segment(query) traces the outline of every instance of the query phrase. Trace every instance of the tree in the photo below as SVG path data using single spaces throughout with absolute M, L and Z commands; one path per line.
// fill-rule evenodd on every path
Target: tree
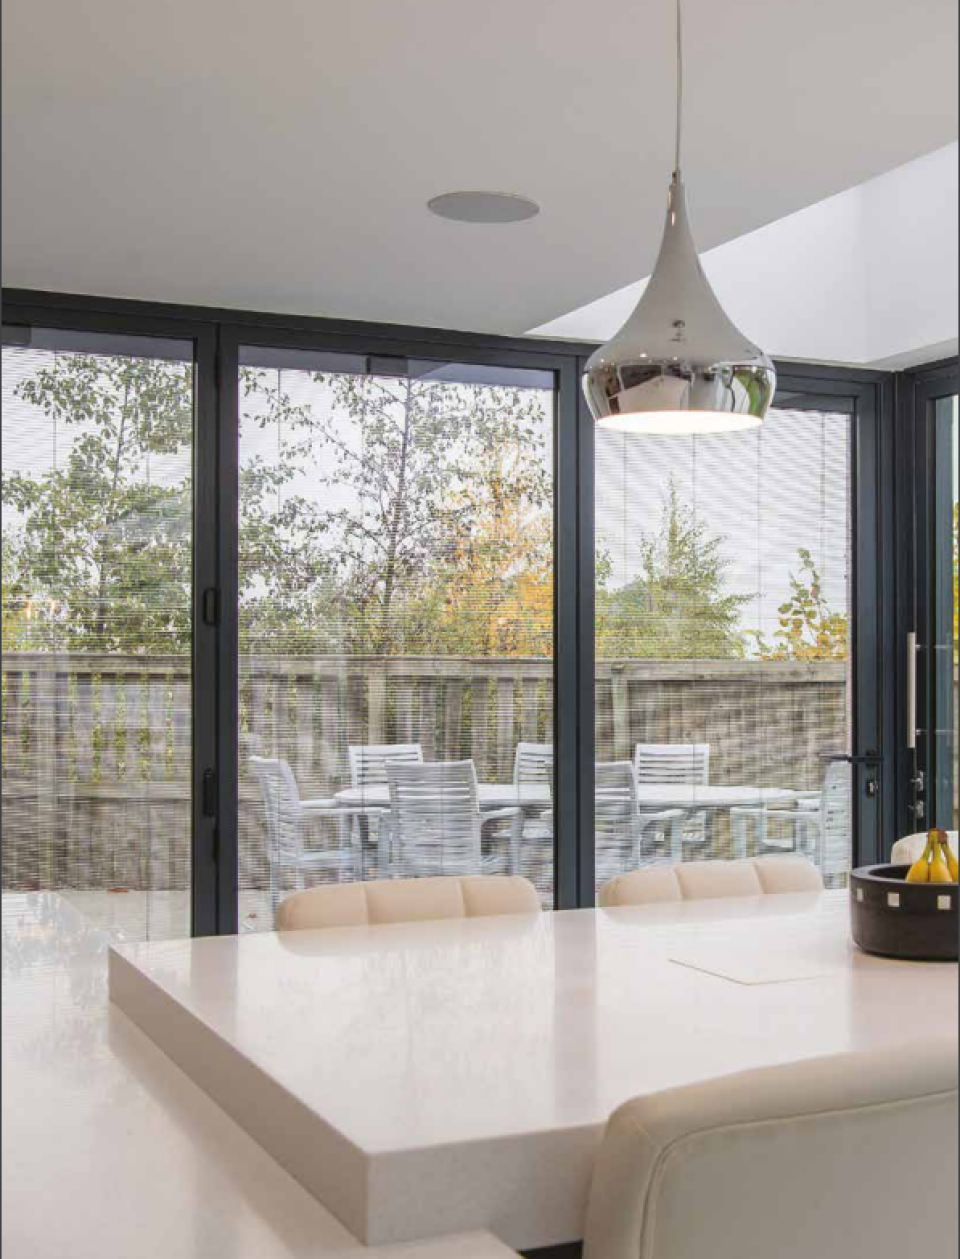
M 667 490 L 659 527 L 655 532 L 642 535 L 637 546 L 640 574 L 621 588 L 609 588 L 610 557 L 601 553 L 597 563 L 597 653 L 606 658 L 656 658 L 672 660 L 706 658 L 738 658 L 745 652 L 740 626 L 741 610 L 753 596 L 727 592 L 725 572 L 729 562 L 723 556 L 724 537 L 712 535 L 681 500 L 672 478 Z
M 4 529 L 3 635 L 5 649 L 46 649 L 184 654 L 190 651 L 191 632 L 193 372 L 190 364 L 143 358 L 61 353 L 14 387 L 14 396 L 50 417 L 62 437 L 63 450 L 53 470 L 4 474 L 1 499 L 12 517 Z M 282 493 L 299 468 L 289 457 L 274 464 L 255 457 L 245 460 L 239 475 L 241 534 L 241 598 L 245 641 L 296 629 L 327 649 L 339 649 L 330 565 L 323 550 L 323 526 L 304 497 Z M 241 383 L 247 397 L 261 391 L 266 401 L 251 423 L 279 424 L 293 404 L 267 388 L 252 369 L 244 369 Z
M 799 548 L 800 571 L 790 575 L 791 598 L 779 607 L 779 627 L 774 636 L 777 643 L 770 645 L 759 630 L 753 632 L 759 654 L 763 660 L 811 661 L 816 660 L 846 660 L 849 653 L 849 630 L 847 616 L 831 611 L 824 596 L 822 579 L 809 549 Z
M 63 354 L 14 387 L 14 396 L 41 409 L 63 436 L 67 453 L 52 470 L 4 474 L 1 499 L 16 515 L 3 561 L 15 564 L 17 599 L 30 614 L 20 618 L 18 632 L 26 645 L 102 651 L 184 651 L 190 640 L 190 520 L 189 476 L 169 484 L 151 474 L 151 465 L 175 464 L 192 442 L 191 367 L 186 364 L 149 359 Z
M 514 544 L 504 539 L 509 519 L 522 528 L 550 505 L 551 479 L 540 398 L 528 390 L 405 377 L 394 380 L 364 375 L 316 375 L 313 380 L 327 393 L 328 405 L 299 409 L 282 400 L 289 439 L 285 458 L 315 469 L 316 483 L 326 491 L 307 516 L 318 536 L 322 536 L 339 593 L 348 650 L 371 655 L 445 651 L 454 639 L 463 651 L 480 650 L 487 635 L 465 636 L 458 619 L 471 611 L 460 602 L 456 619 L 449 616 L 450 599 L 467 597 L 461 570 L 484 550 L 488 560 L 499 547 L 501 569 Z M 487 595 L 501 599 L 503 586 Z

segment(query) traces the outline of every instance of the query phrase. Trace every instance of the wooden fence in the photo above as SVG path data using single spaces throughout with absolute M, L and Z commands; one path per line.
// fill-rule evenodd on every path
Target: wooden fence
M 181 889 L 189 878 L 191 678 L 186 658 L 10 652 L 2 662 L 3 727 L 3 887 Z M 241 886 L 262 887 L 266 874 L 263 813 L 255 785 L 245 771 L 246 757 L 255 753 L 281 756 L 292 764 L 304 797 L 328 795 L 348 782 L 347 747 L 355 743 L 421 742 L 427 759 L 474 758 L 481 780 L 511 780 L 517 741 L 548 741 L 552 738 L 553 665 L 544 659 L 289 657 L 245 657 L 241 662 L 240 711 L 241 790 L 240 815 Z M 847 691 L 844 665 L 712 661 L 615 661 L 597 664 L 597 759 L 630 759 L 635 742 L 709 742 L 712 782 L 816 788 L 822 776 L 821 755 L 844 748 Z

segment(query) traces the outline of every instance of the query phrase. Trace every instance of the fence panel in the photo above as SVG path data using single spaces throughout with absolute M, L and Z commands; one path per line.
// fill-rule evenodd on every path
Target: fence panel
M 189 875 L 190 664 L 185 657 L 103 656 L 79 654 L 8 653 L 3 659 L 3 884 L 4 888 L 132 886 L 158 890 L 186 888 Z M 305 797 L 329 796 L 348 782 L 347 748 L 350 743 L 421 742 L 428 757 L 474 757 L 480 779 L 510 781 L 518 741 L 550 741 L 553 715 L 553 662 L 546 659 L 319 657 L 246 657 L 241 662 L 241 768 L 252 752 L 289 759 Z M 597 664 L 597 755 L 600 760 L 630 758 L 636 742 L 706 742 L 711 744 L 711 778 L 716 783 L 752 783 L 814 789 L 822 778 L 821 755 L 845 747 L 847 674 L 843 663 L 603 660 Z M 252 776 L 242 773 L 240 808 L 241 883 L 248 887 L 262 885 L 266 872 L 262 805 Z

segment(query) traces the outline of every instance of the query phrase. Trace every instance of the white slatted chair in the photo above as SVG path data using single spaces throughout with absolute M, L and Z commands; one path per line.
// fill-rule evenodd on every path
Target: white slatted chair
M 640 862 L 643 820 L 638 808 L 635 773 L 632 764 L 628 761 L 597 764 L 595 768 L 595 843 L 597 876 L 604 878 L 619 873 L 625 868 L 635 868 Z
M 369 785 L 387 785 L 387 768 L 388 764 L 421 764 L 424 760 L 422 745 L 418 743 L 406 744 L 368 745 L 353 745 L 348 747 L 348 761 L 352 788 L 359 789 Z
M 707 785 L 709 781 L 710 744 L 654 744 L 640 743 L 635 746 L 634 763 L 638 784 L 674 784 Z M 644 814 L 644 832 L 654 831 L 657 841 L 662 843 L 666 824 L 666 833 L 670 840 L 671 860 L 675 862 L 682 860 L 682 844 L 705 844 L 707 832 L 707 816 L 705 811 L 685 811 L 672 810 L 657 814 Z M 681 827 L 675 824 L 678 817 L 682 819 Z
M 524 786 L 546 786 L 552 796 L 554 773 L 554 748 L 552 743 L 519 742 L 516 752 L 514 770 L 514 784 L 518 789 Z M 520 809 L 514 826 L 511 841 L 510 873 L 520 874 L 521 844 L 525 839 L 553 845 L 553 812 L 548 807 L 536 814 Z
M 348 747 L 348 760 L 351 788 L 362 789 L 368 786 L 387 786 L 387 768 L 388 764 L 421 764 L 424 760 L 422 745 L 418 743 L 405 744 L 367 745 L 352 745 Z M 389 810 L 378 810 L 380 855 L 379 860 L 379 874 L 381 878 L 389 878 L 392 858 L 391 816 Z M 364 828 L 361 821 L 356 826 L 362 841 Z M 368 810 L 372 816 L 374 810 Z
M 481 813 L 475 765 L 472 760 L 454 762 L 433 762 L 416 764 L 388 763 L 387 774 L 391 804 L 391 829 L 397 864 L 404 875 L 464 875 L 501 873 L 508 863 L 500 856 L 482 856 L 482 831 L 487 824 L 503 820 L 516 821 L 518 809 L 508 808 Z
M 260 786 L 263 798 L 267 831 L 271 902 L 276 914 L 284 871 L 292 869 L 297 889 L 303 888 L 305 874 L 331 871 L 340 877 L 363 880 L 362 850 L 352 824 L 357 817 L 371 817 L 369 810 L 341 806 L 335 799 L 301 800 L 297 781 L 289 764 L 284 760 L 254 756 L 249 759 L 250 769 Z M 331 820 L 339 822 L 339 842 L 336 848 L 314 849 L 304 847 L 303 834 L 306 824 Z
M 753 827 L 757 852 L 788 851 L 805 855 L 817 865 L 825 877 L 842 875 L 850 870 L 852 847 L 851 812 L 852 777 L 850 764 L 844 760 L 828 763 L 822 793 L 817 797 L 803 798 L 794 809 L 745 806 L 731 809 L 730 814 L 735 856 L 747 856 L 748 828 Z

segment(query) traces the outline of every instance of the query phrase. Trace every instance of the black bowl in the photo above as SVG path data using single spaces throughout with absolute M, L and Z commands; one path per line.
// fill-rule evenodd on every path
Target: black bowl
M 850 879 L 852 929 L 854 940 L 866 952 L 899 959 L 922 961 L 958 961 L 958 902 L 960 894 L 957 884 L 926 884 L 905 882 L 910 865 L 879 865 L 854 870 Z

